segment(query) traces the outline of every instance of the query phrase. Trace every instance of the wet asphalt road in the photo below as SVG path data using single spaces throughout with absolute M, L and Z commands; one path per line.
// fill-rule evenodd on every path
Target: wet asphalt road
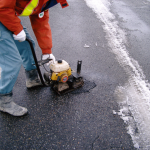
M 70 93 L 63 96 L 59 96 L 48 87 L 41 87 L 28 90 L 25 86 L 25 75 L 24 70 L 22 67 L 13 91 L 14 95 L 14 101 L 23 106 L 27 107 L 29 112 L 28 115 L 19 118 L 11 116 L 5 113 L 0 113 L 0 149 L 7 150 L 22 150 L 37 149 L 45 150 L 43 149 L 52 150 L 71 150 L 75 149 L 80 150 L 103 150 L 107 149 L 118 150 L 124 149 L 129 150 L 134 148 L 130 135 L 127 134 L 126 125 L 118 115 L 114 115 L 113 110 L 118 110 L 118 105 L 114 96 L 114 92 L 117 86 L 125 83 L 128 77 L 115 59 L 114 54 L 110 53 L 106 38 L 102 27 L 103 23 L 98 20 L 92 10 L 86 5 L 84 1 L 76 0 L 68 0 L 70 6 L 67 8 L 62 10 L 60 6 L 58 5 L 50 9 L 50 25 L 52 30 L 53 40 L 53 53 L 57 59 L 63 59 L 70 63 L 72 69 L 76 70 L 76 65 L 78 60 L 82 60 L 82 69 L 81 73 L 85 80 L 85 86 L 76 92 Z M 22 18 L 23 25 L 26 26 L 32 37 L 36 40 L 31 28 L 30 23 L 28 18 Z M 39 59 L 40 59 L 41 52 L 36 41 L 36 53 Z M 134 53 L 134 48 L 130 45 L 129 45 L 132 49 L 133 55 L 138 57 L 141 64 L 145 62 L 140 59 L 139 55 Z M 117 12 L 112 7 L 112 10 L 117 16 Z M 84 47 L 85 44 L 90 46 L 88 47 Z M 143 11 L 140 15 L 144 15 Z M 129 38 L 133 39 L 130 35 Z M 44 72 L 43 68 L 40 69 Z M 147 70 L 147 75 L 149 74 Z M 96 88 L 94 85 L 95 82 Z

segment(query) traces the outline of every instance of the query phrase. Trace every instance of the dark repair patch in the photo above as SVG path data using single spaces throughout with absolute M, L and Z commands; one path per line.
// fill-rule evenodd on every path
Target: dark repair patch
M 84 79 L 84 85 L 81 87 L 69 93 L 73 94 L 77 94 L 82 93 L 90 92 L 90 90 L 96 87 L 96 84 L 94 82 L 90 81 Z

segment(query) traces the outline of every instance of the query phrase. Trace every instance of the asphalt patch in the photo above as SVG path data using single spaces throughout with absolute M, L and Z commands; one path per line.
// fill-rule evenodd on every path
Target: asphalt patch
M 95 82 L 86 80 L 85 78 L 84 81 L 84 85 L 81 87 L 69 93 L 74 94 L 78 94 L 83 93 L 90 92 L 90 90 L 96 87 L 96 86 Z

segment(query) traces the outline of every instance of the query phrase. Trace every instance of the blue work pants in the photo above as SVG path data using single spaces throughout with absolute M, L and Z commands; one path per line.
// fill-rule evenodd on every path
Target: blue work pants
M 25 69 L 25 70 L 29 71 L 37 68 L 33 65 L 34 63 L 34 61 L 30 46 L 28 42 L 27 41 L 21 42 L 14 40 L 12 32 L 10 31 L 0 22 L 0 94 L 6 94 L 11 93 L 14 85 L 17 79 L 20 69 L 21 65 L 23 65 Z M 35 44 L 33 40 L 30 36 L 26 29 L 27 28 L 24 28 L 27 38 L 29 38 L 32 42 L 35 47 Z

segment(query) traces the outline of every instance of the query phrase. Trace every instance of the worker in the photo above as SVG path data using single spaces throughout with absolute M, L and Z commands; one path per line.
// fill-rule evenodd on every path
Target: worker
M 30 88 L 41 85 L 41 81 L 39 80 L 37 70 L 34 65 L 34 61 L 29 44 L 26 40 L 26 38 L 30 39 L 35 47 L 35 44 L 33 40 L 30 36 L 26 29 L 22 24 L 20 20 L 19 16 L 29 16 L 32 27 L 40 48 L 41 48 L 42 52 L 42 61 L 48 58 L 52 59 L 52 63 L 55 63 L 55 58 L 52 52 L 52 38 L 51 31 L 49 23 L 49 8 L 59 3 L 60 3 L 63 9 L 68 6 L 67 0 L 0 0 L 0 111 L 8 113 L 14 116 L 22 116 L 28 113 L 27 108 L 20 106 L 13 101 L 13 95 L 12 91 L 18 75 L 22 64 L 25 69 L 26 79 L 26 84 L 27 88 Z

